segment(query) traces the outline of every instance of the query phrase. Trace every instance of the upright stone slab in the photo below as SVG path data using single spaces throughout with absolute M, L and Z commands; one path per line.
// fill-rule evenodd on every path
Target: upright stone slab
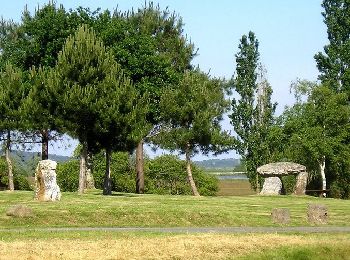
M 35 175 L 35 199 L 41 201 L 55 201 L 60 200 L 61 196 L 60 188 L 57 184 L 56 179 L 56 172 L 57 162 L 50 160 L 43 160 L 38 163 Z
M 267 177 L 269 178 L 265 178 L 264 184 L 262 189 L 260 193 L 262 195 L 280 195 L 282 190 L 282 183 L 279 177 Z
M 301 171 L 296 177 L 296 184 L 294 194 L 297 195 L 305 195 L 307 183 L 308 175 L 309 174 L 305 171 Z

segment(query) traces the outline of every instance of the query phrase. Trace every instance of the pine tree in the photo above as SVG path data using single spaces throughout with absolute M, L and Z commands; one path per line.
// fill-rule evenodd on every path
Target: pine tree
M 223 83 L 218 79 L 212 79 L 206 74 L 197 70 L 186 72 L 177 89 L 168 88 L 162 97 L 160 102 L 161 116 L 165 122 L 160 134 L 153 140 L 158 143 L 161 147 L 173 150 L 177 150 L 186 156 L 186 169 L 189 183 L 191 187 L 193 195 L 198 196 L 199 194 L 196 187 L 195 181 L 192 176 L 191 157 L 200 151 L 206 154 L 212 151 L 218 153 L 226 151 L 230 148 L 232 139 L 227 132 L 221 130 L 220 122 L 222 119 L 223 113 L 227 111 L 229 104 L 228 100 L 225 99 Z
M 116 63 L 112 54 L 106 50 L 101 40 L 97 38 L 94 31 L 83 24 L 76 33 L 68 38 L 62 51 L 59 55 L 56 68 L 57 82 L 61 87 L 56 89 L 56 97 L 60 100 L 57 109 L 62 121 L 69 133 L 78 138 L 82 145 L 81 168 L 79 187 L 79 192 L 83 193 L 86 158 L 88 149 L 94 152 L 104 148 L 106 152 L 106 170 L 104 190 L 103 194 L 111 194 L 110 161 L 111 152 L 117 150 L 129 150 L 135 148 L 135 139 L 139 138 L 143 130 L 141 126 L 144 124 L 144 115 L 147 110 L 147 104 L 143 98 L 138 99 L 138 94 L 131 82 L 125 75 L 120 65 Z
M 4 69 L 0 71 L 0 133 L 4 133 L 5 149 L 5 155 L 8 168 L 8 187 L 10 191 L 14 190 L 13 170 L 12 163 L 10 156 L 11 143 L 12 143 L 11 133 L 24 129 L 24 124 L 20 109 L 21 104 L 26 93 L 23 81 L 24 76 L 21 70 L 13 66 L 9 63 L 7 63 Z
M 139 141 L 136 151 L 136 193 L 144 193 L 144 180 L 143 143 L 149 141 L 149 137 L 155 134 L 161 122 L 159 104 L 160 97 L 164 88 L 171 86 L 176 87 L 185 70 L 191 68 L 190 63 L 195 54 L 193 44 L 189 42 L 183 34 L 183 23 L 180 17 L 176 13 L 172 13 L 167 9 L 161 11 L 160 7 L 149 3 L 144 7 L 126 13 L 116 12 L 110 17 L 108 13 L 104 13 L 97 22 L 96 29 L 104 42 L 112 50 L 116 60 L 122 67 L 127 75 L 130 77 L 141 96 L 148 92 L 149 95 L 150 107 L 145 126 L 146 131 L 144 135 Z

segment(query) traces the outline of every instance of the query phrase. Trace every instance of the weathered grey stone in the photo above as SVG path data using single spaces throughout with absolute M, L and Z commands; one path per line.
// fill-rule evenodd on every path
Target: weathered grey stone
M 261 175 L 265 177 L 283 176 L 292 175 L 296 175 L 300 173 L 300 172 L 304 172 L 306 171 L 306 167 L 302 165 L 296 163 L 290 162 L 275 162 L 277 163 L 272 163 L 261 166 L 257 169 L 257 172 Z
M 33 212 L 32 209 L 24 205 L 16 205 L 11 207 L 6 211 L 6 215 L 9 216 L 24 218 L 25 217 L 29 217 L 33 216 Z
M 282 187 L 282 183 L 279 177 L 269 177 L 265 179 L 263 187 L 260 193 L 262 195 L 280 195 L 281 193 Z
M 272 219 L 272 222 L 276 224 L 288 224 L 290 221 L 290 213 L 289 209 L 279 208 L 274 208 L 272 211 L 271 215 Z
M 299 173 L 296 178 L 296 184 L 294 194 L 297 195 L 305 195 L 307 183 L 308 175 L 309 174 L 305 171 Z
M 312 224 L 326 224 L 328 221 L 328 209 L 325 205 L 319 204 L 309 204 L 308 207 L 307 212 L 308 222 Z
M 60 188 L 57 184 L 56 179 L 56 172 L 57 162 L 50 160 L 41 160 L 38 164 L 35 175 L 35 187 L 36 185 L 35 194 L 35 199 L 42 201 L 53 201 L 60 200 L 61 196 Z
M 272 163 L 264 165 L 258 168 L 257 171 L 260 175 L 266 178 L 265 183 L 268 178 L 275 177 L 280 177 L 285 176 L 292 175 L 296 176 L 296 186 L 294 192 L 294 194 L 299 195 L 304 195 L 306 190 L 307 181 L 308 175 L 306 171 L 306 167 L 302 165 L 296 163 L 290 162 L 278 162 L 276 163 Z M 271 185 L 268 181 L 267 185 Z M 266 194 L 262 192 L 261 192 L 260 194 Z

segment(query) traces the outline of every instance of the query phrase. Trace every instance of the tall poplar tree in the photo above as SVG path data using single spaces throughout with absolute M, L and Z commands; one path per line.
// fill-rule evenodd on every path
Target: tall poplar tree
M 256 170 L 259 166 L 269 161 L 269 150 L 267 140 L 267 133 L 273 121 L 273 115 L 276 105 L 271 103 L 272 88 L 263 76 L 260 82 L 258 81 L 259 65 L 259 53 L 258 48 L 259 44 L 253 32 L 249 32 L 248 36 L 243 35 L 240 41 L 239 47 L 239 51 L 236 55 L 236 71 L 237 75 L 232 81 L 233 88 L 240 97 L 232 99 L 232 114 L 230 115 L 231 123 L 236 134 L 235 138 L 236 140 L 235 147 L 236 151 L 240 154 L 246 163 L 247 173 L 252 186 L 256 189 L 259 189 L 258 176 Z
M 320 52 L 314 56 L 319 70 L 321 74 L 319 77 L 323 83 L 330 83 L 327 85 L 337 92 L 345 92 L 348 96 L 349 101 L 350 99 L 350 1 L 346 0 L 324 0 L 322 4 L 324 10 L 322 13 L 327 29 L 329 43 L 324 48 L 324 53 Z

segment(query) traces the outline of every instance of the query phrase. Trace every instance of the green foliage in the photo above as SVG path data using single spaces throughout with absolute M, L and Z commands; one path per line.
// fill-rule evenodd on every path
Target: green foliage
M 160 133 L 154 140 L 162 147 L 173 150 L 178 150 L 183 154 L 189 149 L 189 154 L 191 155 L 200 151 L 207 153 L 211 151 L 219 153 L 230 148 L 231 142 L 231 138 L 228 132 L 221 130 L 220 122 L 222 119 L 223 113 L 227 111 L 229 104 L 224 95 L 224 87 L 222 83 L 219 79 L 213 79 L 198 69 L 193 71 L 187 71 L 177 89 L 167 89 L 161 99 L 160 105 L 162 116 L 166 126 L 162 128 Z
M 107 52 L 101 40 L 97 38 L 93 30 L 85 26 L 81 26 L 73 36 L 69 37 L 63 49 L 58 58 L 58 62 L 56 68 L 56 74 L 58 78 L 56 84 L 59 84 L 60 89 L 56 88 L 55 96 L 62 101 L 58 105 L 57 109 L 61 119 L 67 127 L 68 131 L 78 138 L 82 143 L 87 142 L 90 150 L 98 147 L 112 149 L 130 149 L 134 147 L 134 142 L 142 135 L 143 129 L 140 125 L 144 123 L 143 119 L 147 107 L 145 99 L 139 96 L 129 79 L 125 75 L 119 64 L 116 63 L 111 53 Z
M 77 160 L 72 160 L 62 163 L 58 163 L 56 171 L 57 181 L 59 187 L 60 187 L 61 191 L 68 191 L 72 192 L 78 190 L 79 178 L 79 161 Z
M 288 195 L 293 194 L 293 193 L 295 189 L 296 181 L 296 177 L 292 175 L 288 176 L 285 176 L 281 177 L 281 179 L 283 186 L 284 189 L 284 193 Z
M 153 3 L 148 3 L 142 8 L 124 13 L 116 12 L 112 15 L 108 12 L 105 12 L 97 18 L 94 28 L 105 44 L 113 53 L 115 59 L 122 67 L 128 77 L 130 77 L 140 94 L 149 93 L 150 107 L 149 113 L 146 119 L 153 125 L 159 123 L 160 119 L 160 113 L 159 102 L 162 91 L 165 87 L 176 87 L 181 79 L 183 72 L 191 67 L 190 63 L 194 55 L 194 45 L 187 41 L 186 37 L 183 33 L 183 24 L 181 18 L 167 9 L 162 11 L 159 6 L 154 6 Z
M 323 83 L 329 83 L 329 87 L 338 92 L 346 92 L 349 101 L 350 97 L 350 23 L 350 4 L 348 0 L 323 0 L 322 7 L 324 8 L 324 12 L 322 12 L 327 29 L 329 43 L 324 48 L 324 53 L 320 52 L 314 56 L 317 63 L 317 66 L 321 74 L 319 77 Z
M 28 180 L 28 175 L 23 168 L 21 168 L 18 162 L 14 161 L 13 164 L 14 185 L 15 190 L 33 190 L 33 186 L 32 188 Z M 0 188 L 7 188 L 8 186 L 8 171 L 7 164 L 5 158 L 1 157 L 0 158 Z
M 350 126 L 349 122 L 350 114 L 350 108 L 347 102 L 347 96 L 343 93 L 337 93 L 326 85 L 313 86 L 306 101 L 297 103 L 293 107 L 286 110 L 282 116 L 283 120 L 281 127 L 280 140 L 284 140 L 281 149 L 284 152 L 279 156 L 291 160 L 300 163 L 306 166 L 311 176 L 311 180 L 308 189 L 317 190 L 321 189 L 320 179 L 318 177 L 320 173 L 320 165 L 324 159 L 326 166 L 325 173 L 328 184 L 327 188 L 331 190 L 330 194 L 336 196 L 347 197 L 348 189 L 350 166 L 348 160 L 350 153 L 349 141 Z M 340 193 L 339 189 L 343 190 Z
M 26 88 L 27 84 L 24 84 L 24 73 L 19 69 L 7 62 L 2 70 L 0 70 L 0 131 L 8 130 L 11 131 L 22 129 L 24 128 L 23 115 L 21 114 L 20 107 L 27 93 Z
M 146 167 L 146 193 L 164 194 L 187 195 L 191 195 L 191 189 L 187 182 L 186 163 L 185 161 L 181 160 L 176 156 L 170 155 L 164 155 L 148 161 Z M 192 165 L 193 177 L 196 182 L 200 194 L 207 196 L 214 196 L 218 190 L 218 181 L 216 177 L 205 173 L 194 165 Z
M 111 189 L 114 191 L 127 192 L 131 193 L 135 191 L 135 173 L 130 163 L 130 157 L 128 153 L 122 152 L 116 152 L 111 154 L 111 178 L 112 182 Z M 105 168 L 105 159 L 104 161 L 105 153 L 101 152 L 93 156 L 93 169 L 92 171 L 96 189 L 102 189 L 104 184 Z
M 243 35 L 240 41 L 239 47 L 239 51 L 236 55 L 236 69 L 237 75 L 231 82 L 235 91 L 239 94 L 239 99 L 232 99 L 232 106 L 231 123 L 236 134 L 235 141 L 235 149 L 242 157 L 246 163 L 247 175 L 254 189 L 258 188 L 259 184 L 258 176 L 256 170 L 258 167 L 271 161 L 272 147 L 269 137 L 273 123 L 273 115 L 277 104 L 271 103 L 272 88 L 263 75 L 263 68 L 259 64 L 259 60 L 258 41 L 253 32 L 249 32 L 248 36 Z M 258 71 L 262 75 L 259 83 L 258 81 Z
M 186 163 L 175 156 L 165 155 L 153 159 L 147 160 L 145 167 L 145 192 L 151 194 L 163 194 L 186 195 L 191 195 L 191 190 L 187 182 Z M 112 153 L 111 166 L 112 191 L 127 192 L 131 193 L 135 191 L 135 180 L 136 174 L 129 154 L 124 152 Z M 209 196 L 215 195 L 218 190 L 218 181 L 215 177 L 205 173 L 197 167 L 193 165 L 193 174 L 194 178 L 198 184 L 198 188 L 202 195 Z M 104 153 L 101 152 L 93 157 L 93 173 L 96 189 L 103 189 L 105 170 Z M 76 176 L 79 174 L 76 171 Z

